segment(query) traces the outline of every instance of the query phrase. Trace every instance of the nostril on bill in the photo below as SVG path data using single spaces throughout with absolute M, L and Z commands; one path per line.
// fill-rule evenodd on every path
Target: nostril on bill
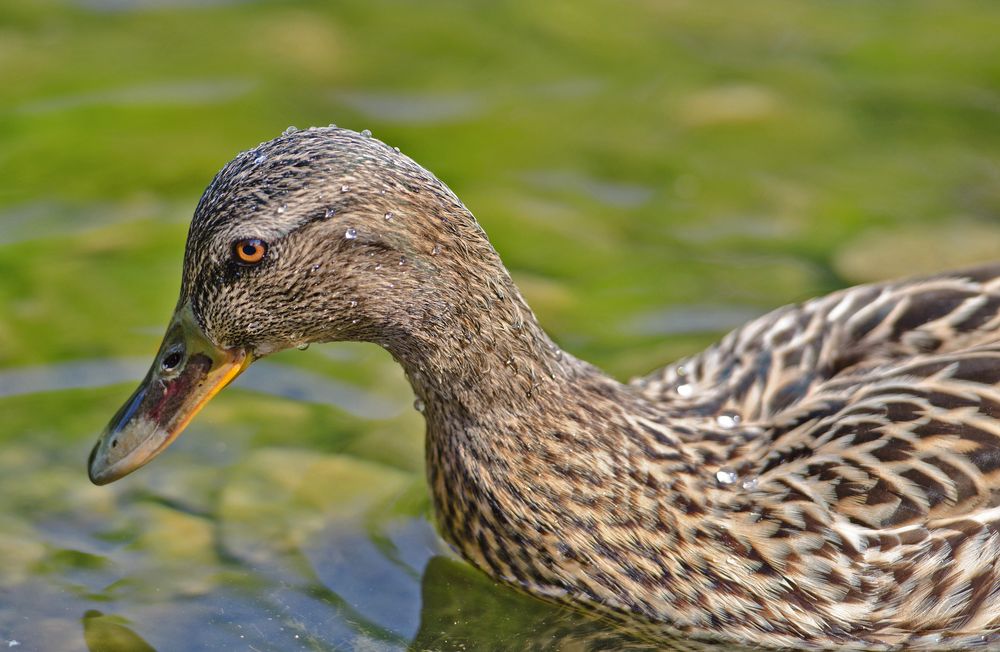
M 171 371 L 177 367 L 181 363 L 183 356 L 180 351 L 174 351 L 165 356 L 161 363 L 161 366 L 164 371 Z

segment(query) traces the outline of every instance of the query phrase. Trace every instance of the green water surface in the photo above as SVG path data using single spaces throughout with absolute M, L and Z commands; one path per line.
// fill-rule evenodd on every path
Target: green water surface
M 156 0 L 6 0 L 0 4 L 0 648 L 43 651 L 204 650 L 421 650 L 620 649 L 630 641 L 612 627 L 499 587 L 450 554 L 434 532 L 423 474 L 423 425 L 402 375 L 386 353 L 371 345 L 339 344 L 283 353 L 258 364 L 207 408 L 172 449 L 142 471 L 107 488 L 89 485 L 84 462 L 97 434 L 144 373 L 176 300 L 186 224 L 204 186 L 228 158 L 297 124 L 367 128 L 440 175 L 476 213 L 544 324 L 561 346 L 625 379 L 702 348 L 730 328 L 771 308 L 850 284 L 1000 258 L 1000 4 L 984 1 L 656 1 L 488 2 Z

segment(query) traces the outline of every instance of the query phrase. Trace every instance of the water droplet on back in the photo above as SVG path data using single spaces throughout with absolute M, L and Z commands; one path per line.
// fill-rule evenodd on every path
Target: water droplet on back
M 742 482 L 741 487 L 745 490 L 749 491 L 753 491 L 757 489 L 759 484 L 759 481 L 757 477 L 752 477 L 747 479 Z
M 357 306 L 358 304 L 359 303 L 355 300 L 351 300 L 349 303 L 349 306 L 352 307 L 352 308 Z
M 289 126 L 283 131 L 283 135 L 288 135 L 296 133 L 298 130 L 298 128 L 294 126 Z
M 347 184 L 341 186 L 340 191 L 343 193 L 349 192 L 350 188 Z
M 361 131 L 361 135 L 364 137 L 372 137 L 372 133 L 370 129 L 365 129 Z
M 391 212 L 386 212 L 384 215 L 384 219 L 388 222 L 389 222 L 393 221 L 394 217 L 393 213 Z
M 303 351 L 307 350 L 309 347 L 309 343 L 307 342 L 305 343 L 301 343 L 296 346 L 297 350 Z
M 357 238 L 357 232 L 355 228 L 349 226 L 346 230 L 344 235 L 345 239 L 352 240 Z
M 677 385 L 676 391 L 679 396 L 686 398 L 692 396 L 694 392 L 694 389 L 692 385 L 688 383 Z
M 336 210 L 332 208 L 329 208 L 325 210 L 324 215 L 325 218 L 329 218 L 335 215 L 336 214 Z
M 277 213 L 281 214 L 285 212 L 287 209 L 287 205 L 284 204 L 277 208 Z
M 719 484 L 724 485 L 730 485 L 736 482 L 738 478 L 738 474 L 733 470 L 724 466 L 716 472 L 715 477 Z
M 736 427 L 740 421 L 740 416 L 735 414 L 723 414 L 716 417 L 716 421 L 720 428 L 731 429 Z
M 432 249 L 430 253 L 431 253 L 432 256 L 436 256 L 440 253 L 441 249 L 440 245 L 435 244 Z
M 267 155 L 261 154 L 256 157 L 253 162 L 254 165 L 258 165 L 265 161 L 267 159 Z

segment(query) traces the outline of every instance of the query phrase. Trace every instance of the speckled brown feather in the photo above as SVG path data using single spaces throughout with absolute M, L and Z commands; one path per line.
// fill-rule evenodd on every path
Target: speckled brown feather
M 327 127 L 288 133 L 236 158 L 217 175 L 198 206 L 188 240 L 182 291 L 209 337 L 220 346 L 247 346 L 260 355 L 305 342 L 353 339 L 379 343 L 402 364 L 427 419 L 427 469 L 441 531 L 468 560 L 494 577 L 543 597 L 569 602 L 666 632 L 772 646 L 890 648 L 908 646 L 964 648 L 993 641 L 1000 626 L 1000 420 L 1000 268 L 987 268 L 906 282 L 860 287 L 773 312 L 734 332 L 707 351 L 626 386 L 560 350 L 542 331 L 474 218 L 444 185 L 417 164 L 371 137 Z M 231 262 L 231 243 L 249 236 L 271 244 L 264 264 L 250 269 Z

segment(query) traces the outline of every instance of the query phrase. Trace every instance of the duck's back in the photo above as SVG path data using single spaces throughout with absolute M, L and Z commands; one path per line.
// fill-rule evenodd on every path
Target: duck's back
M 734 332 L 707 351 L 631 384 L 635 389 L 676 416 L 722 418 L 742 436 L 716 446 L 732 487 L 726 508 L 726 533 L 756 579 L 827 619 L 821 630 L 837 624 L 867 632 L 871 641 L 928 645 L 944 632 L 956 637 L 948 643 L 984 642 L 1000 625 L 1000 362 L 1000 265 L 915 280 L 854 288 L 771 313 Z
M 859 286 L 770 312 L 734 331 L 705 351 L 630 382 L 646 399 L 663 404 L 669 413 L 722 418 L 725 424 L 763 422 L 809 396 L 829 380 L 846 378 L 876 367 L 898 364 L 916 356 L 949 354 L 1000 341 L 1000 263 L 988 266 L 904 281 Z

